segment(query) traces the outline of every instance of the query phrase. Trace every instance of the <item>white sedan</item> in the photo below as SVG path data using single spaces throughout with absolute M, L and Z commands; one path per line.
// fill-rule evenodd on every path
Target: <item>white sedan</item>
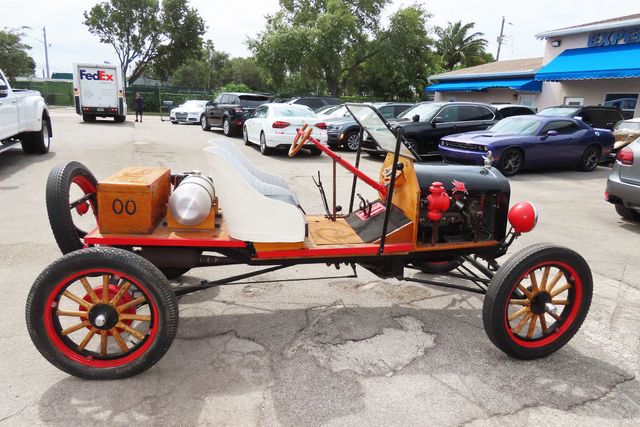
M 262 104 L 257 108 L 251 118 L 245 121 L 243 128 L 243 137 L 246 146 L 252 143 L 259 144 L 262 155 L 269 155 L 275 149 L 288 149 L 291 145 L 299 128 L 306 124 L 313 128 L 312 136 L 319 140 L 322 144 L 327 144 L 326 124 L 320 120 L 310 108 L 302 105 L 292 105 L 277 103 Z M 309 149 L 313 155 L 319 155 L 323 152 L 314 146 L 310 141 L 304 146 Z
M 207 101 L 201 100 L 189 100 L 170 111 L 170 120 L 172 124 L 183 123 L 200 123 L 201 117 L 206 107 Z

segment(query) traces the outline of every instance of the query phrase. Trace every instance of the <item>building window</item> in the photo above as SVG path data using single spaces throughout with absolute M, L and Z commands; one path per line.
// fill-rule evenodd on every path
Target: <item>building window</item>
M 637 106 L 638 94 L 606 94 L 603 105 L 609 107 L 616 107 L 622 110 L 625 119 L 629 119 L 633 118 Z
M 580 97 L 565 97 L 564 101 L 564 105 L 576 106 L 580 106 L 584 105 L 584 98 Z

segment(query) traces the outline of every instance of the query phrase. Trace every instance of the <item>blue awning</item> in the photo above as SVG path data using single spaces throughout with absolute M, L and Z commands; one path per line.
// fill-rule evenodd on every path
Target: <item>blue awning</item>
M 459 92 L 480 91 L 492 88 L 506 88 L 520 91 L 537 92 L 541 92 L 542 83 L 533 79 L 531 76 L 527 78 L 517 79 L 485 80 L 472 80 L 436 83 L 425 88 L 425 92 Z
M 603 47 L 571 49 L 566 50 L 537 72 L 535 78 L 539 81 L 553 81 L 595 79 L 632 78 L 640 77 L 640 44 L 625 44 L 621 45 Z

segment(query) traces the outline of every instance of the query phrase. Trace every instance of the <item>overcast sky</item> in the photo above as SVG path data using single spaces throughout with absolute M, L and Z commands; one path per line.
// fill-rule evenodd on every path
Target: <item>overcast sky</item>
M 557 0 L 539 0 L 535 3 L 510 0 L 493 0 L 486 2 L 475 0 L 434 0 L 420 2 L 434 15 L 429 21 L 430 26 L 445 25 L 449 21 L 475 22 L 477 31 L 484 32 L 489 42 L 489 51 L 495 55 L 502 16 L 506 17 L 505 33 L 507 40 L 503 46 L 500 59 L 513 59 L 542 56 L 544 44 L 533 36 L 538 32 L 640 12 L 640 6 L 634 6 L 634 1 L 615 0 L 604 3 L 600 0 L 563 1 Z M 37 74 L 41 76 L 45 61 L 42 39 L 42 27 L 46 26 L 49 49 L 49 62 L 51 71 L 70 72 L 72 62 L 117 62 L 115 54 L 110 46 L 99 43 L 98 39 L 90 34 L 82 23 L 84 11 L 90 9 L 97 0 L 86 0 L 81 2 L 58 0 L 3 0 L 0 15 L 0 28 L 29 26 L 32 30 L 24 30 L 28 36 L 24 39 L 32 46 L 31 53 L 37 64 Z M 207 24 L 206 38 L 213 40 L 217 49 L 227 52 L 233 56 L 246 56 L 250 55 L 244 43 L 247 37 L 252 37 L 264 28 L 265 16 L 278 9 L 278 0 L 236 0 L 232 1 L 190 0 Z M 400 7 L 417 3 L 410 0 L 394 0 L 385 11 L 383 21 Z

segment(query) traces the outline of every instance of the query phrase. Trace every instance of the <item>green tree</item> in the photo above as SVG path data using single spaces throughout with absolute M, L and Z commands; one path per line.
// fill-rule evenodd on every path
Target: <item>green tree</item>
M 358 68 L 366 61 L 371 53 L 371 37 L 377 29 L 380 13 L 389 0 L 280 0 L 280 11 L 268 17 L 266 29 L 255 38 L 248 41 L 248 46 L 252 51 L 256 60 L 264 69 L 272 85 L 277 88 L 283 88 L 286 83 L 303 79 L 307 82 L 306 86 L 311 91 L 325 87 L 332 96 L 339 96 L 351 84 Z
M 4 29 L 6 30 L 0 31 L 0 67 L 8 78 L 12 81 L 19 76 L 30 76 L 34 74 L 35 68 L 35 63 L 33 59 L 28 53 L 31 47 L 22 42 L 23 34 L 17 31 Z
M 154 0 L 107 0 L 96 5 L 89 11 L 84 12 L 85 24 L 91 33 L 99 37 L 101 42 L 112 45 L 119 59 L 123 73 L 127 77 L 130 67 L 129 85 L 141 76 L 149 64 L 155 64 L 155 72 L 164 72 L 199 54 L 202 41 L 201 37 L 205 30 L 204 22 L 195 9 L 189 7 L 188 0 Z
M 461 21 L 453 23 L 449 22 L 446 28 L 436 27 L 435 31 L 438 37 L 435 44 L 437 52 L 442 58 L 442 64 L 445 70 L 451 70 L 457 67 L 465 67 L 473 65 L 478 65 L 486 62 L 485 50 L 488 44 L 487 40 L 483 38 L 484 34 L 480 32 L 476 32 L 470 33 L 474 27 L 476 23 L 468 23 L 463 25 Z
M 433 41 L 429 36 L 427 28 L 427 20 L 432 16 L 421 6 L 417 4 L 397 11 L 391 16 L 388 28 L 380 31 L 373 43 L 373 54 L 363 67 L 359 93 L 386 99 L 398 98 L 407 99 L 413 99 L 422 95 L 427 78 L 434 69 L 438 59 L 432 49 Z
M 266 81 L 264 74 L 257 64 L 253 57 L 243 58 L 237 57 L 239 58 L 232 58 L 227 64 L 228 75 L 224 76 L 230 79 L 230 81 L 243 84 L 254 90 L 261 91 L 268 91 L 269 88 Z

